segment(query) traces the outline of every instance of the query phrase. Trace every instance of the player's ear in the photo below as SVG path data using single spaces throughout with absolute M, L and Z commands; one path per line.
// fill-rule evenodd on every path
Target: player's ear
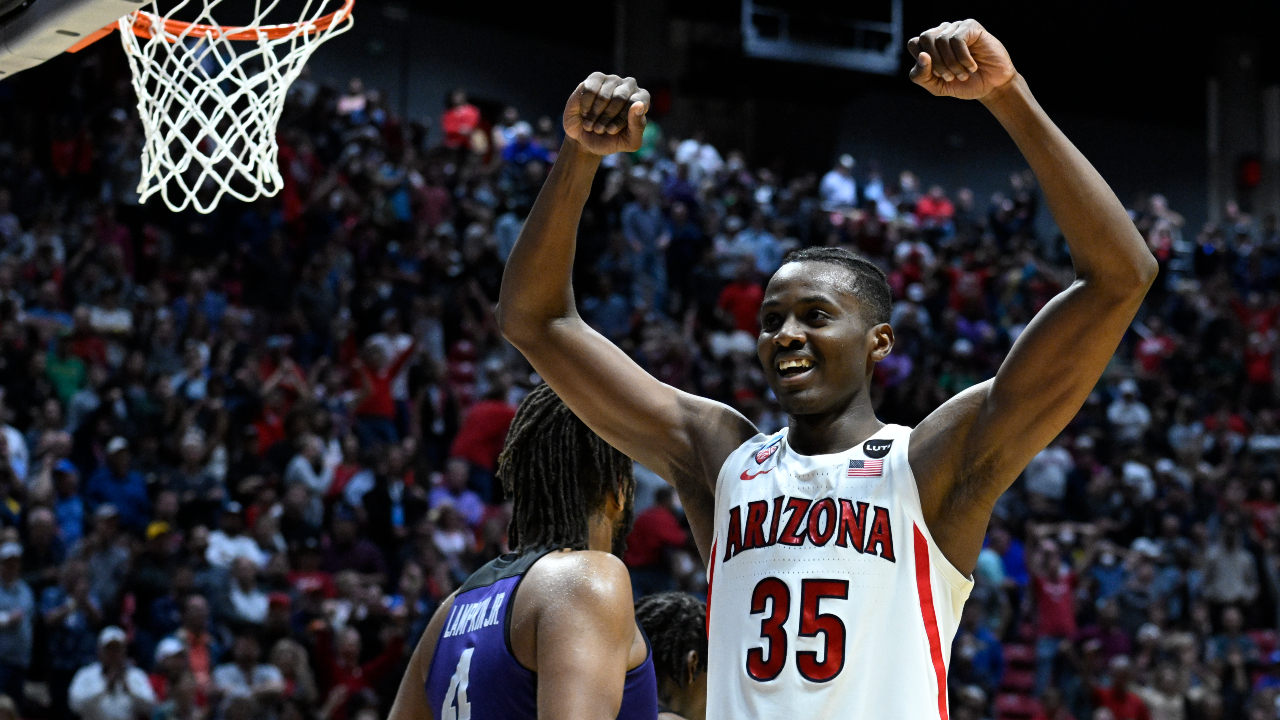
M 614 491 L 607 494 L 606 499 L 607 508 L 609 516 L 616 516 L 621 514 L 626 506 L 625 490 L 621 487 L 617 487 Z
M 894 335 L 892 327 L 887 323 L 880 323 L 871 327 L 868 331 L 868 341 L 869 361 L 873 363 L 882 361 L 891 353 L 894 343 Z
M 698 675 L 699 657 L 696 650 L 690 650 L 687 654 L 685 660 L 685 684 L 686 686 L 695 681 Z

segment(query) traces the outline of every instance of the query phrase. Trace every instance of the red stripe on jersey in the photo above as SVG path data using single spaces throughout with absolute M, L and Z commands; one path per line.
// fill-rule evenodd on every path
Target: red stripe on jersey
M 705 622 L 705 627 L 708 639 L 709 633 L 712 594 L 714 581 L 714 569 L 717 556 L 717 549 L 718 541 L 713 541 L 713 546 L 711 550 L 709 568 Z
M 944 664 L 938 626 L 934 607 L 930 577 L 929 550 L 927 541 L 917 526 L 913 524 L 915 565 L 918 592 L 921 609 L 930 648 L 930 653 L 936 678 L 938 691 L 937 695 L 940 720 L 948 720 L 946 669 Z

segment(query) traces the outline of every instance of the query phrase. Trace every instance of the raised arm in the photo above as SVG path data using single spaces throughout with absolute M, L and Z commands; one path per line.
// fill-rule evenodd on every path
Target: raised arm
M 1044 113 L 1000 42 L 973 20 L 944 24 L 908 42 L 916 61 L 910 77 L 935 95 L 980 100 L 1004 126 L 1034 171 L 1050 209 L 1069 246 L 1076 280 L 1042 309 L 1016 341 L 994 378 L 954 397 L 923 421 L 911 435 L 910 461 L 919 485 L 926 523 L 945 555 L 964 573 L 973 569 L 994 504 L 1035 454 L 1044 448 L 1072 419 L 1100 377 L 1156 276 L 1157 265 L 1126 211 L 1100 175 Z
M 676 390 L 656 380 L 581 319 L 575 307 L 571 277 L 579 219 L 602 156 L 618 151 L 634 151 L 640 146 L 649 96 L 634 80 L 594 73 L 571 94 L 563 118 L 566 140 L 514 247 L 504 272 L 497 314 L 502 334 L 522 352 L 542 378 L 591 429 L 628 456 L 657 472 L 678 490 L 704 557 L 709 552 L 716 476 L 723 461 L 732 450 L 756 432 L 750 422 L 726 406 Z

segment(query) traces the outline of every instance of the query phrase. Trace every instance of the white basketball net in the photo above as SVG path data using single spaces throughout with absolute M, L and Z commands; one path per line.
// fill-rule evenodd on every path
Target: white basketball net
M 255 0 L 252 21 L 236 28 L 221 28 L 213 13 L 224 0 L 182 0 L 162 15 L 153 0 L 149 12 L 143 9 L 119 20 L 120 36 L 131 67 L 145 139 L 139 193 L 143 202 L 157 194 L 174 213 L 190 207 L 204 214 L 212 211 L 225 194 L 246 202 L 278 193 L 283 185 L 277 158 L 276 128 L 282 114 L 288 90 L 313 51 L 325 41 L 348 30 L 352 26 L 351 0 L 304 0 L 301 18 L 296 26 L 262 25 L 281 0 Z M 201 10 L 198 18 L 190 24 L 175 22 L 174 14 L 188 8 Z M 326 26 L 323 17 L 336 11 L 337 15 Z M 141 37 L 134 28 L 146 30 Z

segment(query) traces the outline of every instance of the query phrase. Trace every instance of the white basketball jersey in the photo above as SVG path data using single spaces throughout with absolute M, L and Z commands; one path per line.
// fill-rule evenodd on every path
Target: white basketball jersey
M 789 448 L 786 430 L 771 436 L 758 435 L 734 451 L 723 464 L 717 481 L 714 540 L 709 575 L 709 646 L 707 719 L 898 720 L 947 719 L 946 676 L 951 646 L 972 582 L 950 564 L 935 545 L 924 522 L 917 487 L 907 460 L 910 428 L 890 424 L 861 445 L 841 453 L 805 457 Z

